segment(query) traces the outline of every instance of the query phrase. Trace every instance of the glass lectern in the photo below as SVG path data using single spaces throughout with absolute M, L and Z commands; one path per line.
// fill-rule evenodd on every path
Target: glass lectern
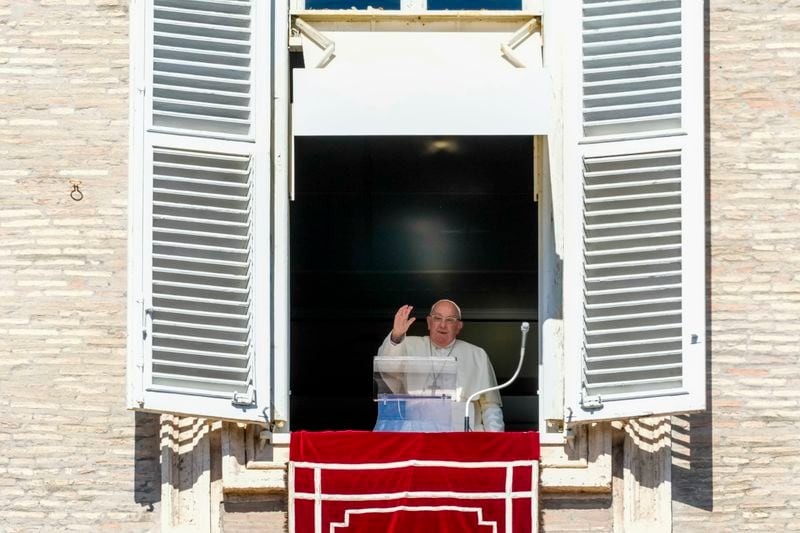
M 463 430 L 464 410 L 464 401 L 457 401 L 459 394 L 457 386 L 457 360 L 453 357 L 374 357 L 374 380 L 376 384 L 376 400 L 378 404 L 378 414 L 374 431 L 409 432 L 446 432 Z

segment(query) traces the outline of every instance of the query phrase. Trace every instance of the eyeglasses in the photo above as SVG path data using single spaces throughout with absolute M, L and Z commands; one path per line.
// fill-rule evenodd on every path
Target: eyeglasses
M 459 320 L 459 318 L 451 316 L 443 316 L 438 314 L 428 315 L 434 323 L 442 322 L 449 326 L 456 324 Z

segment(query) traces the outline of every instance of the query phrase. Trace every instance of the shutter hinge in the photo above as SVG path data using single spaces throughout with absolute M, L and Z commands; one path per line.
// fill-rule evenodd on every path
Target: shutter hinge
M 252 387 L 249 387 L 246 393 L 238 392 L 234 392 L 231 403 L 235 406 L 240 407 L 250 407 L 256 405 L 255 392 Z
M 289 45 L 289 52 L 302 52 L 302 39 L 300 30 L 296 28 L 289 28 L 289 37 L 288 41 Z
M 146 305 L 142 301 L 143 311 L 143 321 L 142 336 L 143 340 L 146 340 L 148 336 L 148 317 L 151 321 L 153 317 L 153 308 L 144 306 Z
M 268 430 L 262 430 L 259 434 L 259 450 L 263 450 L 266 446 L 266 445 L 270 443 L 273 437 L 272 431 Z
M 599 395 L 595 396 L 589 396 L 582 393 L 581 396 L 581 407 L 587 410 L 595 410 L 603 408 L 603 403 L 601 398 Z
M 144 363 L 145 357 L 144 349 L 145 345 L 143 341 L 136 351 L 135 363 L 136 371 L 134 379 L 133 388 L 135 398 L 134 400 L 139 408 L 143 408 L 145 404 L 144 394 L 145 384 L 145 367 Z M 152 308 L 147 307 L 144 298 L 135 300 L 141 306 L 142 318 L 142 341 L 147 340 L 148 332 L 148 317 L 152 317 Z

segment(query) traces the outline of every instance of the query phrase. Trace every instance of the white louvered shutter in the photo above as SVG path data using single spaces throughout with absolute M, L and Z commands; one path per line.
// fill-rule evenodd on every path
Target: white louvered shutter
M 269 82 L 269 6 L 250 0 L 152 0 L 131 6 L 138 11 L 131 27 L 140 29 L 145 46 L 133 55 L 134 98 L 131 167 L 132 192 L 131 293 L 132 310 L 129 325 L 129 402 L 132 408 L 236 420 L 265 421 L 269 416 L 270 353 L 269 254 L 270 233 Z
M 685 0 L 582 0 L 574 14 L 576 40 L 567 46 L 565 89 L 565 217 L 564 298 L 567 417 L 572 421 L 611 419 L 699 410 L 705 407 L 705 348 L 703 97 L 702 3 Z

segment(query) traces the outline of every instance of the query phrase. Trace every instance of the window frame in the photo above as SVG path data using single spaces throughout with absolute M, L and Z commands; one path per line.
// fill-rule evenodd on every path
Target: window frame
M 404 15 L 425 13 L 436 14 L 475 13 L 488 17 L 493 13 L 510 13 L 541 14 L 542 10 L 542 6 L 545 0 L 521 0 L 521 5 L 520 9 L 508 10 L 427 10 L 427 0 L 400 0 L 400 10 L 357 10 L 358 13 L 369 13 L 380 12 L 393 15 Z M 352 14 L 354 10 L 346 9 L 334 9 L 328 10 L 310 9 L 306 9 L 305 4 L 305 0 L 290 0 L 290 11 L 293 15 L 297 14 L 308 13 Z

